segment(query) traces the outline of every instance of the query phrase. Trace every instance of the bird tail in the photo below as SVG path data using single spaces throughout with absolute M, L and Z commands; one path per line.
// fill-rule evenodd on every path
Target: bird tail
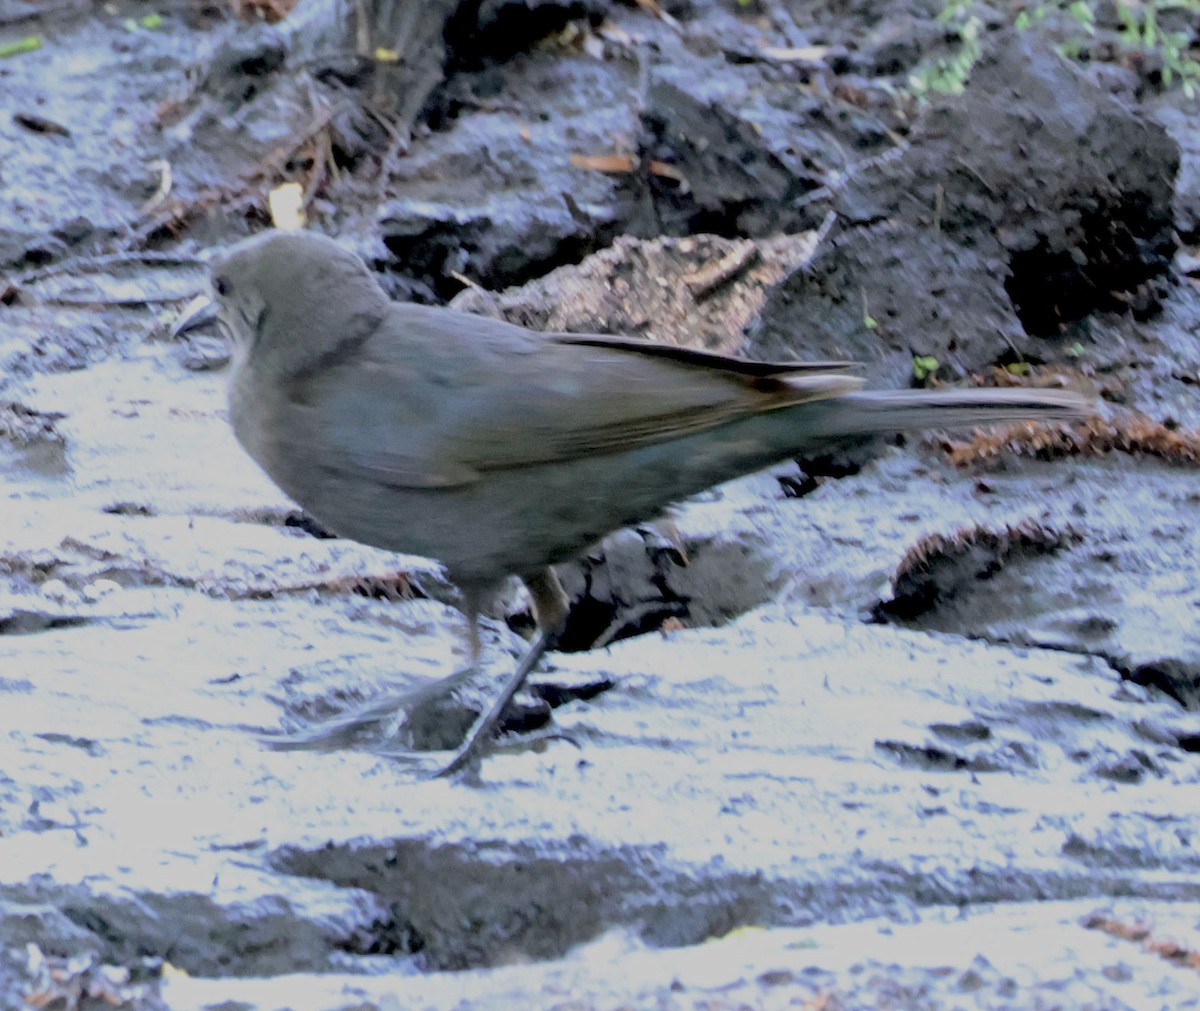
M 828 410 L 826 421 L 830 426 L 829 435 L 864 435 L 930 428 L 967 428 L 990 423 L 1025 420 L 1064 420 L 1089 414 L 1093 408 L 1090 400 L 1076 391 L 1062 389 L 995 388 L 976 389 L 913 391 L 854 391 L 822 403 Z

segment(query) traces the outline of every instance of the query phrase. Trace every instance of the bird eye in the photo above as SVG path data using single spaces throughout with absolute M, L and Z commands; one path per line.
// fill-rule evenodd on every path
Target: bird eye
M 214 279 L 213 286 L 216 294 L 221 297 L 227 297 L 231 292 L 232 288 L 231 283 L 227 277 L 223 276 L 218 276 Z

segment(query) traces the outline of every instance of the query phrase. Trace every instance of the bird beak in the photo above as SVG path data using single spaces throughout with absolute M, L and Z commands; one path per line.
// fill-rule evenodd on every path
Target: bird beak
M 190 302 L 181 312 L 171 330 L 171 338 L 176 338 L 186 333 L 215 324 L 218 319 L 218 304 L 206 295 L 199 295 Z

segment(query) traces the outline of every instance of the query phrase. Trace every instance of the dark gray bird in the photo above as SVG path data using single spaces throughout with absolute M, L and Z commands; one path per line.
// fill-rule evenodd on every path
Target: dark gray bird
M 211 276 L 218 320 L 233 341 L 229 401 L 233 428 L 240 443 L 281 489 L 332 531 L 362 543 L 439 560 L 463 593 L 473 662 L 479 655 L 477 612 L 484 597 L 511 573 L 524 580 L 534 603 L 539 633 L 491 706 L 480 716 L 442 772 L 456 771 L 474 758 L 490 737 L 505 707 L 565 622 L 569 603 L 552 568 L 618 528 L 653 517 L 674 501 L 793 456 L 820 450 L 846 437 L 1021 419 L 1067 418 L 1084 412 L 1088 401 L 1072 391 L 1015 389 L 867 392 L 845 363 L 763 363 L 618 337 L 543 333 L 454 310 L 391 302 L 362 260 L 317 233 L 270 232 L 243 242 L 215 260 Z M 181 332 L 205 317 L 197 312 L 176 326 Z

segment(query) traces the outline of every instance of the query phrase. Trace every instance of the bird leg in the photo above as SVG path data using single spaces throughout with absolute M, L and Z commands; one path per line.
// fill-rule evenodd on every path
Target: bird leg
M 275 750 L 311 750 L 326 751 L 363 746 L 381 753 L 377 741 L 393 733 L 399 715 L 405 716 L 403 723 L 419 726 L 414 736 L 438 738 L 454 731 L 445 724 L 458 711 L 450 704 L 459 690 L 469 684 L 476 674 L 475 668 L 469 666 L 438 680 L 393 691 L 312 726 L 287 732 L 258 735 L 260 741 Z M 420 752 L 403 752 L 408 755 Z
M 490 706 L 484 711 L 471 728 L 451 761 L 437 772 L 437 776 L 449 776 L 462 769 L 479 757 L 492 737 L 506 707 L 525 682 L 529 675 L 565 625 L 569 610 L 570 601 L 555 571 L 547 565 L 533 574 L 522 577 L 531 597 L 539 631 L 528 649 Z M 477 642 L 474 618 L 472 616 L 472 634 Z
M 478 671 L 481 650 L 478 623 L 478 603 L 473 593 L 464 593 L 470 655 L 470 666 L 436 682 L 405 689 L 304 730 L 260 738 L 276 750 L 327 750 L 351 746 L 394 721 L 398 713 L 407 713 L 408 723 L 417 720 L 428 738 L 453 731 L 449 726 L 437 725 L 437 735 L 429 733 L 430 728 L 447 720 L 446 701 Z M 448 764 L 430 770 L 433 776 L 447 776 L 459 771 L 479 758 L 494 735 L 505 709 L 566 623 L 570 601 L 554 570 L 547 566 L 523 580 L 531 596 L 539 631 L 494 700 L 467 730 Z M 421 763 L 430 762 L 440 752 L 375 749 L 379 755 Z
M 455 747 L 472 725 L 473 713 L 462 712 L 456 701 L 459 691 L 472 681 L 480 669 L 481 646 L 478 625 L 479 603 L 477 594 L 464 590 L 464 610 L 467 621 L 469 658 L 467 666 L 441 679 L 404 687 L 307 728 L 262 736 L 259 740 L 276 750 L 332 750 L 364 745 L 380 754 L 411 759 L 429 747 L 443 752 Z M 380 740 L 394 735 L 398 724 L 402 725 L 414 750 L 381 749 Z

